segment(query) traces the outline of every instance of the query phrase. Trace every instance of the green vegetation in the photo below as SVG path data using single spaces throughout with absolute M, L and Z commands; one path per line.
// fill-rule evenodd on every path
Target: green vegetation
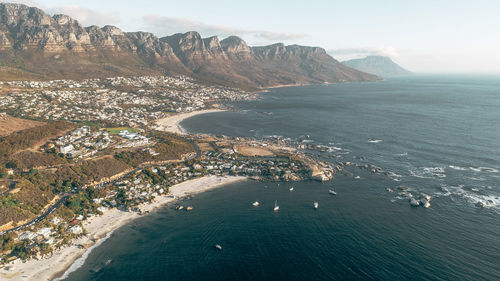
M 157 132 L 151 137 L 158 142 L 152 149 L 159 155 L 154 156 L 147 151 L 141 150 L 134 150 L 119 152 L 114 155 L 115 158 L 128 164 L 135 167 L 142 163 L 154 161 L 163 161 L 180 159 L 184 154 L 195 152 L 193 145 L 184 139 L 175 135 Z
M 0 138 L 0 157 L 5 158 L 12 154 L 21 150 L 29 148 L 34 146 L 46 138 L 54 136 L 60 133 L 65 130 L 71 129 L 75 127 L 75 125 L 71 123 L 60 121 L 50 122 L 45 125 L 31 128 L 17 132 L 11 134 Z
M 27 151 L 21 151 L 42 144 L 41 142 L 50 137 L 53 137 L 67 130 L 74 128 L 76 125 L 66 122 L 58 121 L 48 123 L 42 126 L 35 127 L 10 134 L 0 138 L 0 166 L 0 170 L 7 168 L 16 170 L 21 169 L 31 169 L 35 167 L 60 164 L 64 161 L 56 155 L 49 153 L 43 153 Z
M 91 205 L 88 192 L 80 192 L 67 200 L 65 205 L 76 214 L 83 214 L 85 209 L 90 209 Z
M 106 128 L 105 130 L 109 132 L 111 134 L 119 134 L 120 132 L 125 130 L 131 133 L 135 133 L 138 131 L 134 129 L 129 127 L 117 127 L 115 128 Z
M 68 163 L 65 159 L 54 153 L 53 154 L 51 149 L 49 152 L 44 153 L 40 152 L 26 151 L 22 151 L 11 156 L 12 160 L 17 161 L 18 168 L 25 169 L 32 169 L 38 167 L 46 167 L 58 165 Z
M 10 250 L 14 249 L 15 245 L 15 239 L 17 238 L 17 234 L 15 232 L 11 232 L 0 236 L 0 252 L 10 251 Z
M 15 186 L 14 192 L 8 193 L 0 198 L 0 226 L 11 221 L 16 222 L 37 216 L 42 210 L 55 196 L 47 189 L 40 188 L 27 179 L 21 179 Z
M 100 159 L 83 161 L 77 165 L 71 166 L 62 166 L 57 169 L 55 173 L 44 173 L 48 180 L 45 184 L 50 184 L 54 189 L 52 191 L 56 193 L 61 192 L 68 192 L 71 187 L 81 187 L 82 185 L 89 184 L 93 182 L 97 182 L 123 172 L 131 168 L 128 165 L 111 157 L 105 157 Z
M 72 192 L 77 188 L 93 184 L 139 167 L 144 163 L 181 159 L 184 155 L 195 152 L 192 143 L 181 137 L 167 133 L 153 132 L 149 135 L 155 145 L 146 150 L 141 148 L 126 150 L 116 153 L 111 148 L 107 151 L 103 151 L 104 155 L 95 159 L 70 162 L 57 154 L 57 150 L 43 143 L 47 139 L 58 135 L 63 131 L 72 129 L 75 125 L 65 122 L 51 122 L 43 126 L 29 129 L 0 138 L 0 174 L 5 174 L 7 167 L 16 170 L 15 180 L 9 192 L 6 188 L 0 196 L 0 225 L 11 223 L 15 226 L 35 218 L 47 207 L 57 194 Z M 91 199 L 104 197 L 109 190 L 105 187 L 97 189 L 92 188 L 84 189 L 68 198 L 67 202 L 57 210 L 57 214 L 69 221 L 76 214 L 83 214 L 87 212 L 98 213 Z M 153 173 L 147 168 L 144 175 L 153 185 L 164 181 L 168 178 L 164 172 Z M 107 128 L 109 133 L 117 133 L 122 130 L 136 131 L 126 127 Z M 130 205 L 124 194 L 118 194 L 117 201 L 126 206 Z M 39 147 L 46 152 L 35 151 L 32 147 Z

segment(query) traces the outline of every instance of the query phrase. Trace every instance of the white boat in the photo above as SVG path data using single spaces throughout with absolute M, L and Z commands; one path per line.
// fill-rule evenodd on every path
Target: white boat
M 288 190 L 291 192 L 294 191 L 294 187 L 292 187 Z
M 319 205 L 319 203 L 318 202 L 314 202 L 314 209 L 318 209 Z
M 222 246 L 218 244 L 217 245 L 216 243 L 215 248 L 220 251 L 222 250 Z
M 337 195 L 337 193 L 332 189 L 330 189 L 329 192 L 329 194 L 333 195 Z
M 277 201 L 275 201 L 275 205 L 274 210 L 276 213 L 278 211 L 280 207 L 277 205 Z
M 256 207 L 260 205 L 261 204 L 257 201 L 256 201 L 251 204 L 255 207 Z

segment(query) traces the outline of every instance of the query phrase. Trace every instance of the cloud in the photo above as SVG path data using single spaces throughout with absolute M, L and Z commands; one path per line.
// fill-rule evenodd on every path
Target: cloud
M 273 41 L 286 40 L 300 39 L 305 37 L 308 36 L 304 34 L 284 33 L 279 33 L 266 31 L 262 31 L 260 32 L 256 32 L 255 35 L 257 37 Z
M 37 2 L 36 1 L 26 0 L 11 0 L 9 1 L 0 1 L 0 3 L 12 3 L 23 4 L 32 7 L 37 7 L 39 6 Z
M 83 26 L 95 25 L 104 26 L 102 25 L 115 24 L 121 22 L 121 18 L 118 14 L 110 13 L 104 13 L 76 5 L 72 5 L 68 6 L 65 6 L 50 8 L 46 11 L 51 14 L 64 14 L 69 16 L 79 21 Z
M 225 26 L 213 25 L 208 24 L 183 18 L 177 18 L 167 17 L 152 15 L 147 15 L 142 18 L 150 30 L 162 36 L 174 34 L 175 33 L 191 31 L 197 31 L 203 34 L 213 35 L 228 36 L 232 34 L 237 34 L 246 33 L 246 31 L 241 30 Z
M 387 56 L 393 58 L 397 58 L 401 55 L 395 48 L 391 47 L 362 47 L 360 48 L 348 48 L 336 49 L 328 50 L 328 53 L 335 57 L 348 58 L 355 58 L 364 57 L 372 55 L 383 56 Z
M 191 31 L 196 31 L 205 36 L 211 36 L 216 35 L 222 37 L 227 37 L 231 35 L 245 36 L 243 35 L 254 37 L 257 39 L 262 39 L 272 41 L 289 40 L 302 38 L 307 36 L 303 34 L 285 33 L 274 32 L 262 30 L 252 30 L 233 28 L 228 26 L 207 24 L 205 23 L 184 18 L 179 18 L 151 15 L 145 15 L 143 19 L 149 30 L 161 36 L 171 35 L 175 33 Z

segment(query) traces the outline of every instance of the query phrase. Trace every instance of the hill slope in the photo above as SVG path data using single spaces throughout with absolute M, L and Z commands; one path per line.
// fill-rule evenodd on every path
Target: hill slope
M 367 56 L 369 57 L 358 59 L 352 59 L 341 63 L 347 66 L 364 72 L 369 73 L 383 77 L 387 77 L 407 75 L 411 74 L 411 72 L 403 68 L 394 62 L 388 57 L 382 56 Z
M 377 76 L 361 72 L 343 65 L 329 55 L 322 48 L 277 44 L 260 47 L 250 47 L 240 38 L 232 36 L 221 41 L 216 37 L 203 38 L 195 31 L 159 38 L 148 32 L 122 32 L 119 28 L 112 26 L 97 26 L 83 27 L 77 21 L 66 15 L 48 15 L 38 8 L 17 4 L 0 3 L 0 80 L 72 78 L 74 79 L 109 76 L 124 76 L 154 74 L 185 74 L 209 81 L 232 83 L 253 87 L 264 87 L 288 84 L 295 84 L 381 80 Z

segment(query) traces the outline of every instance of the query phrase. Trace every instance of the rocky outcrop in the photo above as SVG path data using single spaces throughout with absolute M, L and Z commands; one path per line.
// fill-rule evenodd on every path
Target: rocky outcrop
M 183 34 L 179 33 L 159 39 L 171 46 L 175 54 L 187 67 L 196 72 L 207 65 L 216 64 L 227 58 L 223 50 L 217 37 L 212 37 L 203 39 L 199 33 L 194 31 L 192 31 Z
M 9 39 L 5 33 L 6 32 L 0 31 L 0 50 L 4 50 L 11 49 L 12 45 Z
M 162 41 L 152 33 L 144 32 L 131 32 L 125 34 L 135 48 L 136 54 L 151 67 L 156 67 L 177 73 L 189 73 L 190 71 L 176 55 L 170 45 Z
M 91 42 L 90 37 L 84 28 L 75 20 L 68 16 L 64 15 L 55 15 L 53 18 L 57 25 L 57 29 L 62 38 L 66 43 L 66 47 L 70 50 L 77 52 L 83 52 L 95 49 L 94 48 Z
M 145 32 L 131 32 L 125 33 L 117 27 L 108 25 L 101 28 L 97 26 L 84 27 L 77 21 L 66 15 L 47 15 L 40 9 L 20 4 L 12 4 L 0 3 L 0 62 L 5 66 L 13 68 L 22 66 L 22 70 L 41 78 L 86 78 L 94 76 L 131 75 L 176 73 L 192 75 L 208 81 L 230 83 L 254 87 L 264 87 L 288 84 L 330 83 L 352 81 L 368 81 L 379 80 L 376 76 L 357 71 L 341 64 L 326 53 L 322 48 L 293 45 L 289 46 L 279 43 L 268 46 L 250 47 L 239 37 L 231 36 L 221 41 L 216 36 L 205 38 L 195 31 L 159 38 L 153 34 Z
M 220 42 L 222 48 L 229 58 L 233 60 L 250 60 L 252 56 L 252 51 L 250 47 L 240 38 L 236 36 L 230 36 Z
M 203 42 L 208 52 L 212 55 L 214 59 L 220 59 L 224 60 L 228 58 L 227 57 L 223 49 L 217 36 L 213 36 L 208 38 L 203 39 Z

